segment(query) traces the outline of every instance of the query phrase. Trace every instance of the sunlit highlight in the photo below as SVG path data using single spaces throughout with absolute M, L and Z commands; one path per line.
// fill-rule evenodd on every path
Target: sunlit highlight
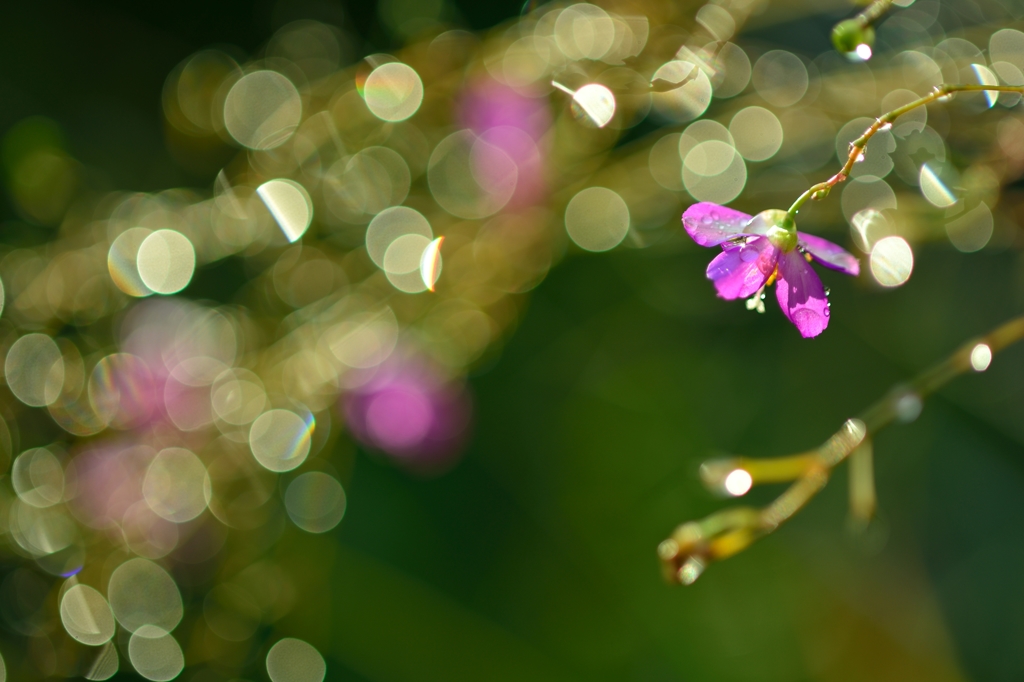
M 920 169 L 919 182 L 922 194 L 930 203 L 939 208 L 946 208 L 956 203 L 957 198 L 949 188 L 942 181 L 934 170 L 927 164 L 923 164 Z
M 878 241 L 874 246 L 870 255 L 869 264 L 872 275 L 879 284 L 885 287 L 895 287 L 904 284 L 909 278 L 912 272 L 914 263 L 913 253 L 909 244 L 900 236 L 889 236 Z
M 999 79 L 993 71 L 986 66 L 976 63 L 972 63 L 971 68 L 979 84 L 993 86 L 1001 84 Z M 1000 93 L 996 91 L 986 90 L 982 94 L 989 108 L 993 107 L 997 103 Z
M 367 106 L 373 114 L 384 121 L 395 122 L 406 120 L 416 113 L 422 103 L 424 91 L 422 81 L 416 71 L 409 66 L 399 62 L 389 62 L 374 69 L 367 78 L 363 90 L 363 95 Z
M 275 179 L 262 184 L 256 191 L 265 204 L 289 242 L 294 242 L 301 238 L 308 228 L 313 218 L 313 205 L 308 193 L 302 185 L 287 179 Z
M 991 348 L 987 344 L 979 343 L 972 350 L 970 356 L 970 362 L 973 370 L 977 372 L 984 372 L 990 365 L 993 357 Z
M 429 291 L 433 292 L 440 275 L 442 267 L 442 260 L 440 251 L 444 240 L 444 235 L 430 242 L 424 250 L 420 260 L 419 269 L 421 278 L 424 284 Z
M 743 469 L 735 469 L 726 476 L 723 483 L 723 487 L 728 494 L 735 497 L 743 496 L 750 490 L 753 484 L 753 480 L 751 474 L 747 471 Z
M 289 471 L 301 465 L 309 454 L 315 421 L 310 414 L 306 420 L 294 412 L 284 409 L 274 409 L 264 413 L 252 423 L 249 436 L 249 442 L 253 455 L 260 464 L 270 471 L 279 472 Z
M 573 112 L 579 111 L 591 122 L 599 128 L 605 127 L 613 118 L 616 108 L 615 98 L 611 91 L 602 84 L 592 83 L 583 86 L 572 94 Z
M 110 640 L 115 633 L 115 620 L 106 599 L 95 589 L 86 585 L 74 584 L 64 594 L 60 602 L 60 612 L 62 624 L 70 636 L 88 646 L 99 646 Z
M 137 263 L 140 278 L 145 286 L 155 293 L 167 295 L 177 293 L 186 287 L 192 279 L 196 263 L 195 251 L 191 241 L 180 232 L 169 229 L 161 229 L 152 233 L 143 240 L 138 249 Z

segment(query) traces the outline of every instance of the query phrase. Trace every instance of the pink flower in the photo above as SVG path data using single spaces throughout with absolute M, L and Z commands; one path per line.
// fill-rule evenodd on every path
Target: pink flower
M 817 336 L 829 325 L 830 306 L 823 283 L 808 263 L 815 261 L 827 267 L 855 276 L 859 275 L 859 262 L 854 256 L 835 244 L 815 236 L 796 231 L 795 224 L 785 211 L 767 210 L 754 217 L 716 204 L 703 202 L 690 206 L 684 213 L 682 219 L 686 232 L 701 246 L 722 246 L 723 252 L 714 258 L 707 268 L 707 276 L 714 284 L 720 297 L 729 300 L 756 296 L 754 307 L 759 306 L 763 288 L 777 282 L 776 297 L 783 312 L 805 338 Z

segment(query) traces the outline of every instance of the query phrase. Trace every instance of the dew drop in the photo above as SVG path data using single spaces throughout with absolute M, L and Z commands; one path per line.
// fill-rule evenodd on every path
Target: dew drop
M 680 568 L 677 573 L 679 581 L 684 585 L 691 585 L 699 578 L 705 567 L 704 563 L 699 559 L 695 557 L 690 557 Z
M 908 423 L 912 422 L 920 415 L 923 406 L 921 398 L 915 393 L 911 391 L 907 391 L 896 399 L 894 406 L 897 418 L 904 423 Z

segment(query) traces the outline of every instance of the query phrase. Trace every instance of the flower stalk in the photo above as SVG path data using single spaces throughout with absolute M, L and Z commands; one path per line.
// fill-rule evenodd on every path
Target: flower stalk
M 680 584 L 692 584 L 711 562 L 724 559 L 744 549 L 757 539 L 771 533 L 805 506 L 826 484 L 834 468 L 849 457 L 851 466 L 850 485 L 851 519 L 856 527 L 866 525 L 875 512 L 876 502 L 874 483 L 872 437 L 891 423 L 913 421 L 920 412 L 922 401 L 957 376 L 972 371 L 986 371 L 993 356 L 1024 338 L 1024 319 L 1022 315 L 1003 324 L 984 336 L 966 343 L 948 357 L 905 384 L 897 385 L 857 417 L 847 420 L 838 431 L 819 447 L 809 452 L 771 459 L 740 458 L 711 460 L 702 466 L 701 475 L 706 487 L 741 496 L 754 485 L 792 481 L 790 487 L 764 508 L 738 507 L 722 510 L 700 520 L 681 524 L 657 547 L 666 580 Z M 746 484 L 740 488 L 730 487 L 729 481 L 741 477 Z
M 820 200 L 826 198 L 834 186 L 848 179 L 856 162 L 862 158 L 867 144 L 874 135 L 882 130 L 887 130 L 897 118 L 917 108 L 948 97 L 957 92 L 1011 92 L 1024 94 L 1024 86 L 1005 86 L 973 84 L 944 84 L 935 87 L 931 93 L 914 101 L 890 111 L 875 120 L 862 135 L 851 143 L 848 157 L 840 171 L 827 180 L 813 185 L 799 196 L 787 212 L 790 218 L 794 219 L 799 210 L 809 199 Z

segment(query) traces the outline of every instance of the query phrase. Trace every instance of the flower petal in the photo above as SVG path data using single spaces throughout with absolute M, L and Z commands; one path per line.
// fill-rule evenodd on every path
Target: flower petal
M 747 223 L 751 220 L 751 216 L 729 208 L 708 202 L 702 202 L 689 206 L 682 216 L 683 226 L 696 243 L 702 246 L 714 246 L 742 233 Z
M 783 313 L 793 323 L 804 338 L 816 337 L 828 326 L 830 314 L 828 300 L 822 282 L 810 265 L 797 250 L 781 255 L 778 260 L 778 280 L 776 286 L 776 296 Z
M 729 300 L 751 296 L 761 288 L 774 271 L 780 252 L 766 237 L 756 237 L 740 245 L 727 248 L 709 263 L 706 276 L 713 281 L 720 297 Z
M 853 276 L 859 276 L 859 262 L 857 258 L 839 246 L 829 241 L 816 236 L 798 232 L 798 243 L 808 251 L 816 261 L 829 268 L 840 271 Z

